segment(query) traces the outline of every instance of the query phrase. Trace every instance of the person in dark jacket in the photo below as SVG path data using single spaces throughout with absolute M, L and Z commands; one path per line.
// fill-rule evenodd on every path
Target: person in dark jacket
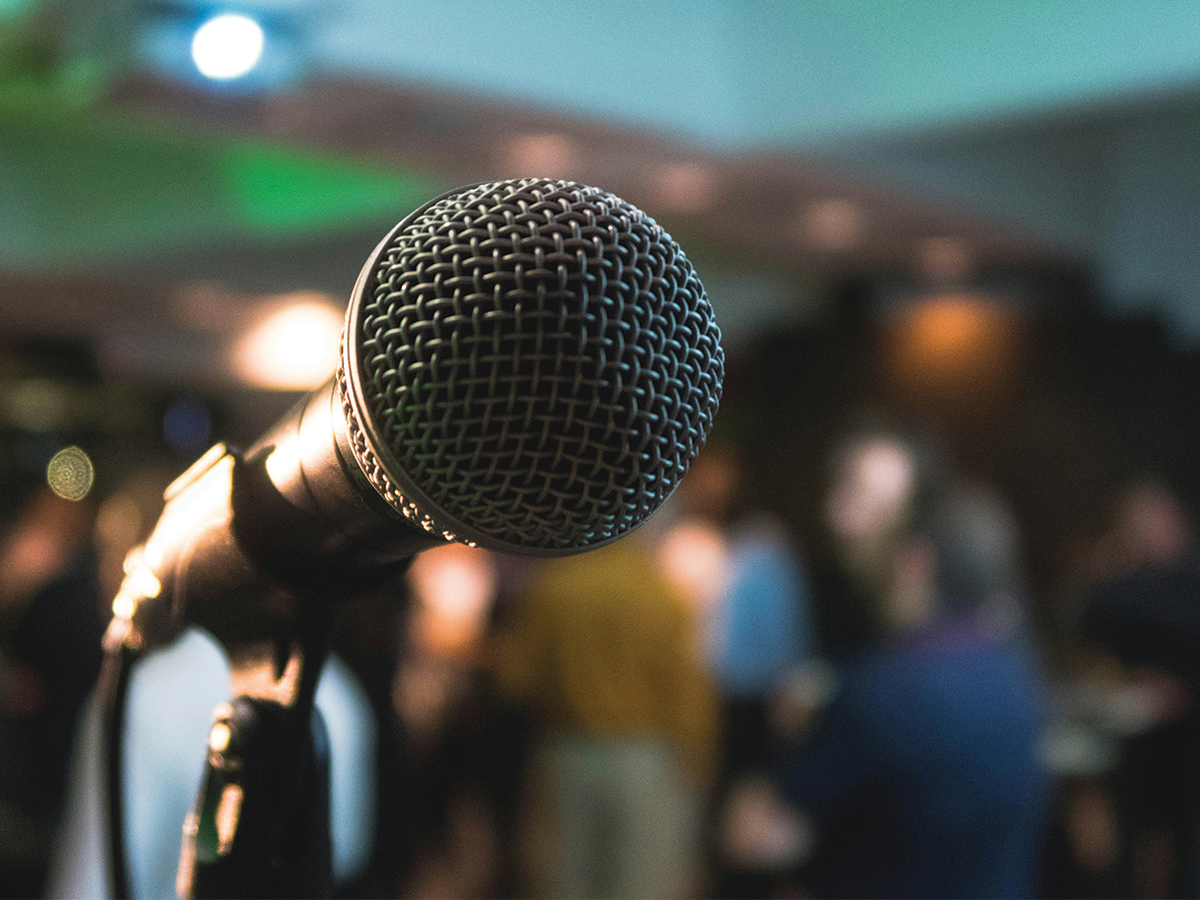
M 1043 718 L 1041 677 L 1034 656 L 1021 634 L 1014 528 L 999 503 L 980 490 L 933 491 L 915 450 L 898 435 L 872 433 L 843 445 L 826 512 L 850 577 L 858 579 L 875 602 L 874 642 L 846 660 L 838 691 L 808 739 L 787 754 L 776 779 L 783 797 L 814 824 L 818 840 L 808 877 L 817 895 L 869 897 L 1022 897 L 1034 893 L 1049 786 L 1038 753 Z

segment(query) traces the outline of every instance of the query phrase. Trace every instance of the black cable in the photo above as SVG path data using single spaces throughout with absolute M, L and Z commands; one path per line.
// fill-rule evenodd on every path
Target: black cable
M 131 666 L 135 656 L 123 640 L 114 640 L 106 636 L 104 661 L 97 689 L 101 726 L 101 740 L 107 821 L 109 870 L 113 899 L 121 900 L 130 896 L 125 851 L 123 787 L 122 768 L 124 727 Z

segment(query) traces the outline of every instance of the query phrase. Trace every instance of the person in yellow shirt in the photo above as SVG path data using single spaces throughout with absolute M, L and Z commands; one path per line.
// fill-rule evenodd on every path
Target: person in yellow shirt
M 600 550 L 543 564 L 533 578 L 496 650 L 496 678 L 501 695 L 525 708 L 543 728 L 545 739 L 535 777 L 548 802 L 549 834 L 553 838 L 546 885 L 551 896 L 676 897 L 692 894 L 698 887 L 703 791 L 714 770 L 717 720 L 715 697 L 698 661 L 695 611 L 665 578 L 655 559 L 652 536 L 637 533 Z

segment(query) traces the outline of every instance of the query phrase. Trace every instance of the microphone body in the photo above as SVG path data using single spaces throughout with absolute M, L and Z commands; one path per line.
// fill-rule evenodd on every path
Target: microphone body
M 567 182 L 529 179 L 472 186 L 439 197 L 407 216 L 377 246 L 360 272 L 348 309 L 339 370 L 242 455 L 222 444 L 213 448 L 167 490 L 167 505 L 150 539 L 127 563 L 128 576 L 113 607 L 121 619 L 140 614 L 143 638 L 185 620 L 206 627 L 220 639 L 268 638 L 309 607 L 354 595 L 395 575 L 416 552 L 451 540 L 524 555 L 561 556 L 604 546 L 640 525 L 670 495 L 703 444 L 719 401 L 724 359 L 710 303 L 689 261 L 669 235 L 644 212 L 604 191 Z
M 355 596 L 399 575 L 417 552 L 445 543 L 404 519 L 379 497 L 353 463 L 347 465 L 346 423 L 335 378 L 300 400 L 292 410 L 244 453 L 223 443 L 215 445 L 167 488 L 165 508 L 150 538 L 126 563 L 127 575 L 114 607 L 141 615 L 138 632 L 153 645 L 171 636 L 184 621 L 205 628 L 225 644 L 272 639 L 303 616 L 308 608 Z

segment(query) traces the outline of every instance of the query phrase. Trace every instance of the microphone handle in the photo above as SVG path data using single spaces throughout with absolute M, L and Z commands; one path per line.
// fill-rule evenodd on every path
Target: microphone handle
M 130 555 L 114 609 L 127 617 L 150 646 L 160 643 L 184 622 L 204 627 L 225 645 L 273 638 L 304 614 L 305 607 L 330 605 L 357 596 L 400 575 L 416 553 L 445 543 L 400 516 L 372 488 L 353 460 L 336 377 L 305 397 L 244 454 L 225 444 L 216 444 L 167 489 L 165 509 L 148 541 Z

